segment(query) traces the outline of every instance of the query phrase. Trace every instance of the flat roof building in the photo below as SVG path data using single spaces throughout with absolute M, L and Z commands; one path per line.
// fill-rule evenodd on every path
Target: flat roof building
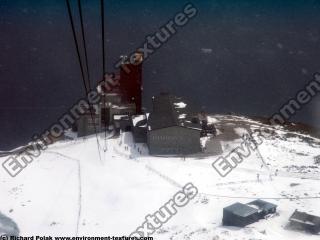
M 223 209 L 223 225 L 232 226 L 244 227 L 245 226 L 255 222 L 259 220 L 259 214 L 257 209 L 241 203 L 235 203 Z
M 231 205 L 223 209 L 223 225 L 231 226 L 244 227 L 247 225 L 251 224 L 260 220 L 261 219 L 263 219 L 266 215 L 271 214 L 276 212 L 277 205 L 273 204 L 259 199 L 252 202 L 246 204 L 238 203 L 238 202 Z
M 289 220 L 290 224 L 290 227 L 296 229 L 310 232 L 316 234 L 318 234 L 320 231 L 320 217 L 308 214 L 304 212 L 302 212 L 295 210 L 295 211 L 292 215 Z
M 263 217 L 266 215 L 271 214 L 276 212 L 277 205 L 274 204 L 269 202 L 264 201 L 260 199 L 247 203 L 247 205 L 255 208 L 258 209 L 260 215 Z
M 141 115 L 136 115 L 132 116 L 132 131 L 133 137 L 136 143 L 146 143 L 147 141 L 147 116 L 149 115 L 143 114 Z
M 147 141 L 150 154 L 155 155 L 184 155 L 197 153 L 201 151 L 200 139 L 201 125 L 192 121 L 193 115 L 187 105 L 178 97 L 168 94 L 162 94 L 153 98 L 153 110 L 148 117 L 147 126 Z

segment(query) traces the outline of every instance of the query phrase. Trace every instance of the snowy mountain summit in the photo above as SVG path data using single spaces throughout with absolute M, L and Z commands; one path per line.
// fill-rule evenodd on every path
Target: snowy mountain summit
M 0 212 L 17 224 L 20 236 L 44 235 L 49 236 L 128 236 L 146 221 L 146 217 L 156 212 L 162 213 L 163 224 L 151 235 L 156 239 L 165 240 L 169 239 L 176 240 L 188 239 L 197 240 L 227 240 L 231 239 L 252 240 L 289 240 L 293 239 L 314 240 L 319 239 L 319 235 L 313 235 L 307 232 L 291 229 L 288 225 L 289 218 L 296 209 L 315 215 L 320 216 L 320 160 L 320 139 L 300 131 L 283 127 L 272 127 L 260 121 L 238 116 L 226 115 L 214 115 L 208 119 L 216 125 L 217 137 L 202 139 L 204 152 L 196 155 L 171 157 L 157 157 L 149 155 L 146 145 L 133 142 L 131 133 L 123 133 L 119 136 L 108 138 L 105 144 L 104 133 L 98 138 L 101 148 L 97 148 L 97 141 L 94 136 L 67 141 L 57 142 L 51 145 L 22 172 L 13 179 L 1 167 L 0 180 Z M 243 228 L 222 226 L 223 208 L 237 202 L 246 203 L 257 199 L 261 199 L 277 205 L 277 212 Z M 227 155 L 242 144 L 244 135 L 255 131 L 262 126 L 270 129 L 270 134 L 264 138 L 262 143 L 246 157 L 223 178 L 212 165 L 216 160 Z M 198 191 L 195 197 L 186 205 L 177 209 L 176 214 L 167 219 L 163 206 L 188 183 L 192 183 Z M 0 162 L 6 161 L 7 157 L 1 157 Z M 0 220 L 0 227 L 6 223 Z

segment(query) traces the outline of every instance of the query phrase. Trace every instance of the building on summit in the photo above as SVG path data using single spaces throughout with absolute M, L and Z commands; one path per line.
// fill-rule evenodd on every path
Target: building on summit
M 152 155 L 186 155 L 201 152 L 200 137 L 201 131 L 202 129 L 200 124 L 195 115 L 192 114 L 186 104 L 179 98 L 169 94 L 162 94 L 153 98 L 153 110 L 148 118 L 147 125 L 147 142 L 149 149 L 149 153 Z
M 122 66 L 119 74 L 110 74 L 98 85 L 97 90 L 100 96 L 100 102 L 89 109 L 77 120 L 76 127 L 79 137 L 112 130 L 115 135 L 121 132 L 132 132 L 133 138 L 136 143 L 147 143 L 150 155 L 180 155 L 180 156 L 198 153 L 202 151 L 200 140 L 202 136 L 215 133 L 215 129 L 213 125 L 208 124 L 207 117 L 204 112 L 199 113 L 191 111 L 191 108 L 180 98 L 170 94 L 163 93 L 153 98 L 153 111 L 149 114 L 145 113 L 142 108 L 142 57 L 141 53 L 137 53 L 135 58 L 136 62 L 130 63 L 127 58 L 123 58 Z M 112 88 L 106 85 L 113 82 Z

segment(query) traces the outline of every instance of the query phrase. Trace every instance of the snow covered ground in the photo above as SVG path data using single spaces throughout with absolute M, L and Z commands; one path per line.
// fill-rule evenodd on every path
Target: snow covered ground
M 315 157 L 320 155 L 320 140 L 304 134 L 292 132 L 279 128 L 259 146 L 259 152 L 255 152 L 226 177 L 221 177 L 211 165 L 220 156 L 224 156 L 241 143 L 241 134 L 260 127 L 262 123 L 242 117 L 221 115 L 216 115 L 210 120 L 216 124 L 219 135 L 215 139 L 207 141 L 208 147 L 218 145 L 221 151 L 209 156 L 207 155 L 182 158 L 149 157 L 145 144 L 134 145 L 130 134 L 124 134 L 119 137 L 108 139 L 106 153 L 101 146 L 101 159 L 100 161 L 95 137 L 73 141 L 54 143 L 21 173 L 15 178 L 10 177 L 1 167 L 0 172 L 0 211 L 17 223 L 22 236 L 40 235 L 63 236 L 117 236 L 128 235 L 144 222 L 146 215 L 152 214 L 165 204 L 181 187 L 190 182 L 199 189 L 199 195 L 185 207 L 179 209 L 177 214 L 153 235 L 154 239 L 166 240 L 171 239 L 217 240 L 232 239 L 250 240 L 257 239 L 266 240 L 319 239 L 319 236 L 287 229 L 288 219 L 295 209 L 320 216 L 320 165 L 315 165 Z M 222 208 L 236 202 L 246 203 L 259 198 L 278 204 L 278 214 L 243 228 L 227 227 L 222 226 Z M 104 145 L 103 134 L 99 144 Z M 268 167 L 263 166 L 261 156 L 266 163 Z M 273 175 L 278 168 L 278 176 Z M 7 158 L 0 158 L 1 163 Z M 261 176 L 257 182 L 257 174 Z

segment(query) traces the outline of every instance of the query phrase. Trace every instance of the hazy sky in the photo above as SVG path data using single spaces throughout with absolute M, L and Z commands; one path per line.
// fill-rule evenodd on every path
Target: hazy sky
M 203 106 L 208 112 L 217 113 L 233 112 L 246 115 L 268 116 L 275 112 L 312 78 L 312 74 L 320 70 L 320 1 L 225 1 L 204 0 L 191 2 L 198 8 L 198 16 L 192 20 L 144 63 L 144 102 L 146 107 L 150 107 L 150 98 L 161 91 L 168 91 L 187 98 L 199 106 Z M 80 73 L 65 2 L 61 0 L 30 1 L 22 0 L 0 0 L 0 127 L 0 150 L 14 147 L 29 140 L 34 133 L 40 133 L 58 119 L 68 107 L 83 95 L 84 91 L 81 82 Z M 140 1 L 106 0 L 106 48 L 108 71 L 114 71 L 113 66 L 120 55 L 128 54 L 142 45 L 146 36 L 154 33 L 184 7 L 187 1 Z M 93 84 L 101 79 L 101 41 L 99 0 L 88 0 L 83 2 L 85 26 L 88 40 L 89 60 Z M 320 101 L 316 99 L 296 116 L 294 120 L 320 126 Z M 74 13 L 77 17 L 77 8 Z

